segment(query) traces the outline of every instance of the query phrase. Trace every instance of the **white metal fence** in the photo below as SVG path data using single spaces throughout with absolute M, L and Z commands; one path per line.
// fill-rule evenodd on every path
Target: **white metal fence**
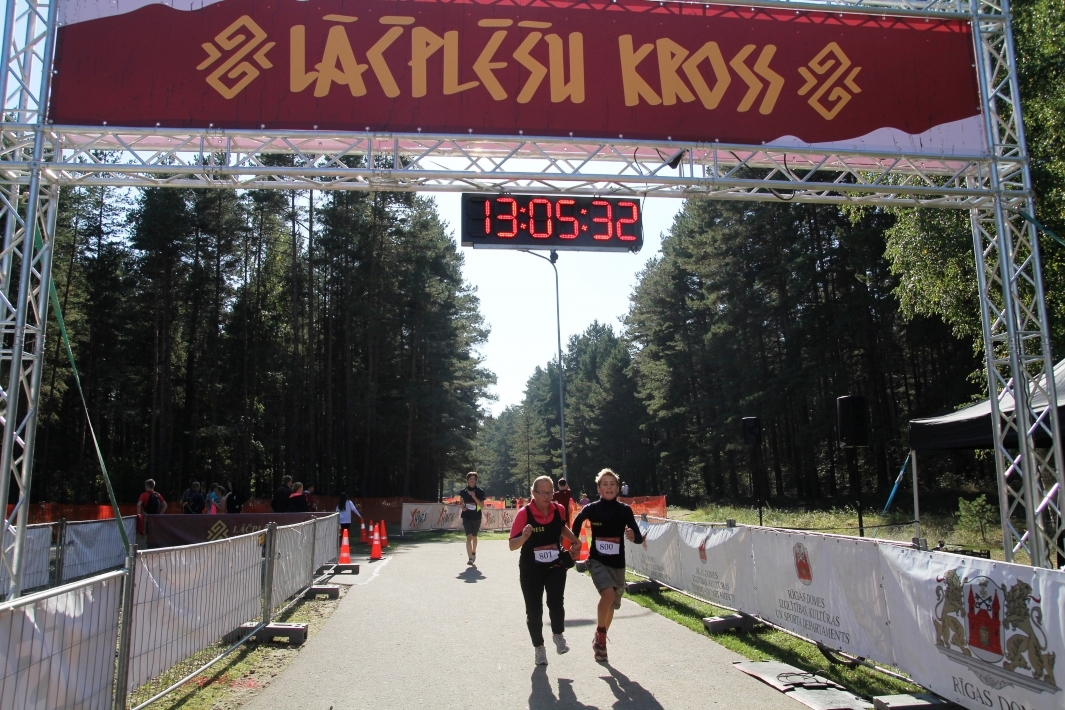
M 59 557 L 61 574 L 59 582 L 78 578 L 122 566 L 126 556 L 121 536 L 113 519 L 76 522 L 60 522 L 56 540 L 60 550 Z M 135 538 L 136 528 L 136 516 L 126 516 L 122 520 L 128 539 L 132 542 Z
M 275 609 L 313 584 L 316 570 L 337 559 L 339 520 L 337 514 L 290 526 L 269 526 L 267 530 L 238 537 L 194 545 L 138 552 L 131 570 L 121 569 L 0 604 L 0 638 L 9 640 L 0 650 L 0 707 L 33 710 L 126 708 L 129 693 L 250 623 L 268 621 Z M 107 539 L 100 553 L 75 558 L 69 569 L 58 559 L 60 569 L 80 570 L 115 561 Z M 95 528 L 87 524 L 77 528 L 72 538 L 75 551 L 97 531 L 106 538 L 108 527 Z M 38 527 L 41 540 L 53 533 L 50 525 Z M 118 538 L 115 521 L 107 521 Z M 48 560 L 45 556 L 45 580 L 47 584 Z
M 27 525 L 25 543 L 23 550 L 23 566 L 22 589 L 33 589 L 48 585 L 50 576 L 52 552 L 53 524 Z M 15 541 L 14 529 L 5 527 L 3 534 L 3 560 L 11 560 Z M 4 561 L 0 561 L 0 589 L 5 591 L 9 588 L 10 576 L 8 568 Z
M 7 641 L 0 664 L 0 707 L 26 709 L 77 708 L 87 710 L 111 710 L 113 695 L 114 664 L 122 584 L 126 571 L 120 570 L 0 604 L 0 637 Z

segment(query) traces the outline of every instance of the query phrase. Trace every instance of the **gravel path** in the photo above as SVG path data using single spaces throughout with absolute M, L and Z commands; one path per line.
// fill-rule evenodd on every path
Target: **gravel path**
M 689 708 L 732 710 L 800 710 L 803 706 L 730 666 L 740 657 L 709 639 L 625 599 L 609 634 L 610 665 L 595 664 L 591 648 L 597 596 L 590 579 L 571 570 L 566 592 L 568 655 L 556 655 L 546 627 L 550 665 L 535 668 L 517 578 L 517 553 L 510 552 L 505 541 L 481 541 L 476 568 L 467 568 L 464 544 L 434 542 L 402 546 L 382 562 L 370 564 L 363 558 L 360 576 L 342 580 L 352 587 L 324 628 L 308 642 L 288 668 L 244 707 L 250 710 L 340 709 L 407 710 L 414 708 L 532 708 L 610 708 L 630 710 Z

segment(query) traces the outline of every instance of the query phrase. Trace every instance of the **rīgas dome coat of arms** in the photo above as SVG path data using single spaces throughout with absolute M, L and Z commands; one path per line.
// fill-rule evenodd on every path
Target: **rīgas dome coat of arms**
M 1033 596 L 1031 586 L 1019 579 L 1009 589 L 986 576 L 978 574 L 962 579 L 957 568 L 937 578 L 935 615 L 933 619 L 938 650 L 955 662 L 965 665 L 984 683 L 996 689 L 1011 685 L 1042 693 L 1059 691 L 1054 674 L 1056 655 L 1048 650 L 1040 599 Z

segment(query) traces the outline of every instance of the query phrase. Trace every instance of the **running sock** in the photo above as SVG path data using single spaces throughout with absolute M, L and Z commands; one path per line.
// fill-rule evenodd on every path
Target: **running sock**
M 597 633 L 600 633 L 605 634 L 607 630 L 605 627 L 601 626 L 597 626 Z

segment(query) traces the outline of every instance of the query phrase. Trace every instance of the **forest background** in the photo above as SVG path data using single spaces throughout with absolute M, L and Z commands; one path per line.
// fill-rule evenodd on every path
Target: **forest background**
M 493 417 L 482 408 L 494 379 L 477 353 L 487 336 L 474 288 L 462 281 L 462 257 L 429 199 L 402 193 L 300 193 L 72 188 L 62 191 L 53 272 L 93 421 L 120 499 L 131 500 L 150 476 L 168 498 L 179 495 L 190 481 L 235 482 L 254 496 L 267 496 L 286 473 L 327 493 L 434 498 L 449 491 L 467 470 L 478 470 L 490 494 L 519 495 L 538 474 L 561 475 L 557 361 L 532 372 L 522 401 Z M 605 465 L 617 470 L 637 495 L 666 493 L 674 503 L 752 499 L 759 489 L 776 502 L 828 507 L 850 503 L 854 488 L 835 436 L 835 398 L 860 393 L 869 401 L 871 444 L 859 456 L 866 491 L 882 501 L 907 451 L 907 420 L 946 412 L 985 392 L 971 235 L 967 212 L 847 210 L 826 206 L 688 201 L 640 278 L 621 327 L 596 322 L 568 341 L 563 360 L 568 474 L 575 489 L 592 491 L 592 477 Z M 1013 4 L 1021 87 L 1039 218 L 1052 230 L 1065 234 L 1065 7 L 1053 0 L 1022 0 Z M 94 503 L 104 491 L 79 399 L 53 321 L 42 390 L 33 500 Z M 978 490 L 995 497 L 993 461 L 977 452 L 926 456 L 921 480 L 941 505 Z M 1065 353 L 1065 248 L 1046 237 L 1041 243 L 1055 354 Z M 757 454 L 741 442 L 740 418 L 760 416 L 765 437 Z

